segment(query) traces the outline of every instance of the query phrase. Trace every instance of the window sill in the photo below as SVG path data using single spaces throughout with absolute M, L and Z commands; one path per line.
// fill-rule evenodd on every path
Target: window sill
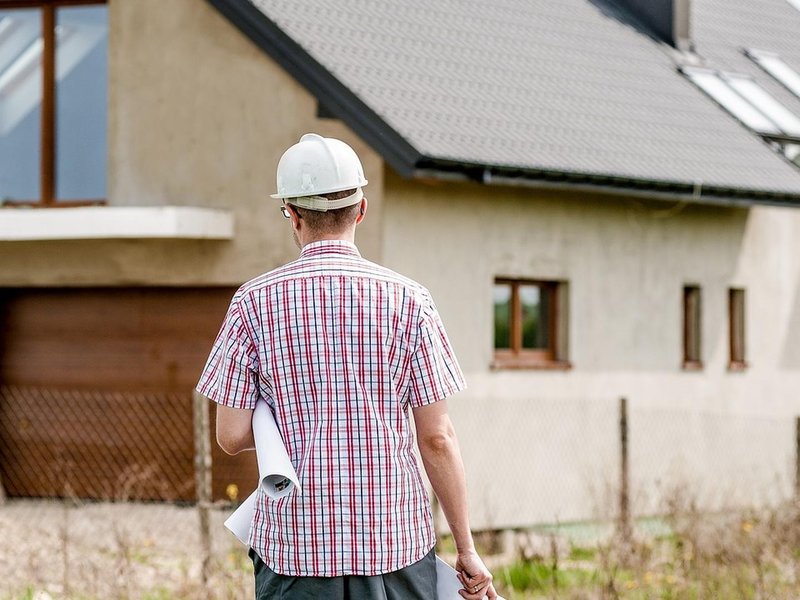
M 694 372 L 702 371 L 704 367 L 702 361 L 684 361 L 681 368 L 685 371 Z
M 489 367 L 493 370 L 553 370 L 564 371 L 572 369 L 572 364 L 568 361 L 543 360 L 519 357 L 504 357 L 502 358 L 496 357 Z
M 747 370 L 749 366 L 746 361 L 731 361 L 728 365 L 728 372 L 742 372 Z
M 0 208 L 0 241 L 88 240 L 93 239 L 192 239 L 231 240 L 234 234 L 233 216 L 229 210 L 182 206 L 130 207 L 89 206 L 54 210 L 45 210 L 25 208 Z

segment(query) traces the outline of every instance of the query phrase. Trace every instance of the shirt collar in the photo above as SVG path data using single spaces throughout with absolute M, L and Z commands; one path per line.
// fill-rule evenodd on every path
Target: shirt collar
M 300 254 L 301 258 L 324 255 L 340 255 L 357 257 L 361 256 L 357 248 L 353 243 L 343 240 L 319 240 L 308 244 L 303 247 Z

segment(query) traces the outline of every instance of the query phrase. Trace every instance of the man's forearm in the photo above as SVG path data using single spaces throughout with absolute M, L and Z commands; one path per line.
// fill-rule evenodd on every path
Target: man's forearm
M 226 453 L 232 455 L 256 448 L 252 429 L 252 421 L 253 409 L 240 409 L 232 408 L 222 405 L 217 406 L 216 431 L 217 443 Z
M 475 549 L 469 525 L 466 486 L 464 468 L 455 432 L 451 427 L 448 432 L 429 440 L 420 442 L 420 452 L 427 474 L 447 521 L 459 552 L 467 552 Z

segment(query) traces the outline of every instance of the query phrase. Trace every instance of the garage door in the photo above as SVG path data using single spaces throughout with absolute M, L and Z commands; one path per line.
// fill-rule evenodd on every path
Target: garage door
M 193 460 L 192 391 L 234 290 L 227 288 L 88 289 L 6 290 L 0 293 L 0 473 L 7 495 L 14 497 L 73 497 L 105 499 L 192 500 L 195 496 Z M 226 488 L 233 483 L 246 492 L 254 486 L 257 471 L 252 453 L 229 458 L 212 443 L 214 467 L 213 486 L 215 499 L 226 498 Z

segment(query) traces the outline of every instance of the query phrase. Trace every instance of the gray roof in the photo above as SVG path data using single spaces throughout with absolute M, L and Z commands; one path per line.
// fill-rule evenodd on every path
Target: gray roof
M 603 180 L 717 188 L 717 195 L 770 195 L 783 200 L 800 201 L 800 171 L 768 147 L 766 143 L 712 101 L 677 71 L 672 51 L 629 12 L 608 0 L 343 0 L 327 3 L 313 0 L 210 0 L 316 94 L 322 104 L 366 139 L 398 170 L 408 176 L 421 168 L 497 168 L 512 173 L 554 178 Z M 799 116 L 800 102 L 742 54 L 743 45 L 778 52 L 800 72 L 800 12 L 784 0 L 693 0 L 692 31 L 697 53 L 711 66 L 749 74 Z

